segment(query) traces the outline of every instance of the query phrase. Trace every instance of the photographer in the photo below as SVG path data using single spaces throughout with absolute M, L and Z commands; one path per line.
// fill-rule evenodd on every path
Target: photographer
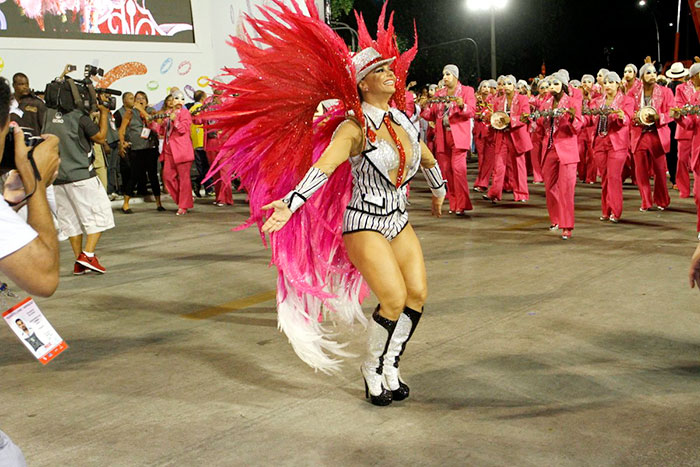
M 107 270 L 99 263 L 95 251 L 102 232 L 114 227 L 114 220 L 109 199 L 103 186 L 95 172 L 92 143 L 104 144 L 108 125 L 108 109 L 105 105 L 106 96 L 99 95 L 96 104 L 100 114 L 99 127 L 92 121 L 87 110 L 79 107 L 69 111 L 48 108 L 45 132 L 58 136 L 61 158 L 58 177 L 55 183 L 58 222 L 61 233 L 68 237 L 75 255 L 74 275 L 81 275 L 91 270 L 102 274 Z M 83 233 L 88 236 L 83 249 Z
M 45 141 L 35 147 L 32 154 L 33 162 L 28 157 L 29 151 L 25 144 L 23 132 L 18 128 L 10 129 L 9 109 L 11 96 L 9 85 L 6 80 L 0 78 L 0 164 L 4 173 L 10 167 L 16 167 L 16 172 L 10 172 L 0 199 L 0 273 L 9 278 L 20 288 L 31 294 L 50 297 L 57 288 L 59 275 L 59 253 L 56 232 L 46 196 L 46 188 L 54 179 L 59 166 L 58 149 L 58 139 L 54 136 L 46 136 Z M 21 450 L 0 430 L 0 466 L 26 466 Z M 26 222 L 9 206 L 8 202 L 20 206 L 26 201 L 28 217 Z M 5 142 L 9 131 L 14 131 L 14 148 L 5 148 Z M 15 160 L 4 160 L 11 157 Z

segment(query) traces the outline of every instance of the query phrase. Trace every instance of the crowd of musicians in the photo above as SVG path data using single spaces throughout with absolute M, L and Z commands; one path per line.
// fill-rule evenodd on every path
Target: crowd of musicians
M 460 216 L 473 209 L 467 178 L 467 155 L 474 145 L 478 157 L 478 173 L 473 189 L 492 203 L 502 202 L 504 192 L 513 194 L 513 201 L 525 203 L 529 200 L 528 175 L 534 184 L 544 184 L 551 231 L 559 231 L 563 240 L 571 238 L 575 223 L 574 207 L 577 176 L 584 183 L 602 182 L 600 221 L 619 223 L 623 213 L 623 182 L 629 178 L 638 187 L 640 198 L 639 211 L 664 210 L 670 203 L 667 173 L 682 199 L 694 195 L 696 206 L 700 205 L 700 62 L 687 69 L 680 63 L 674 63 L 665 74 L 658 74 L 655 65 L 648 59 L 639 69 L 633 64 L 626 65 L 622 78 L 617 72 L 601 69 L 595 76 L 587 74 L 573 81 L 565 69 L 529 83 L 509 75 L 481 82 L 476 90 L 460 83 L 458 66 L 445 65 L 440 86 L 432 85 L 419 96 L 407 113 L 420 123 L 425 140 L 437 158 L 447 180 L 450 212 Z M 690 186 L 689 172 L 693 172 L 694 186 Z M 696 228 L 700 233 L 700 216 Z M 670 153 L 678 156 L 667 159 Z

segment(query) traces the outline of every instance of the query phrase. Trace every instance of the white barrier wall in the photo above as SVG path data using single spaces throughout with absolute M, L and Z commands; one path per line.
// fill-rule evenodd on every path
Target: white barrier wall
M 226 44 L 228 37 L 240 31 L 243 12 L 255 11 L 256 5 L 267 3 L 269 0 L 191 0 L 195 40 L 194 44 L 51 39 L 0 38 L 0 74 L 10 80 L 14 72 L 22 72 L 28 75 L 32 89 L 43 90 L 46 84 L 59 75 L 67 63 L 75 64 L 78 70 L 70 75 L 81 78 L 84 65 L 89 64 L 103 68 L 106 74 L 111 70 L 119 78 L 112 82 L 102 83 L 116 89 L 133 91 L 146 90 L 152 104 L 162 101 L 171 86 L 177 86 L 191 96 L 196 89 L 208 91 L 207 78 L 217 76 L 223 66 L 234 67 L 238 62 L 235 50 Z M 319 11 L 323 11 L 323 0 L 317 0 Z

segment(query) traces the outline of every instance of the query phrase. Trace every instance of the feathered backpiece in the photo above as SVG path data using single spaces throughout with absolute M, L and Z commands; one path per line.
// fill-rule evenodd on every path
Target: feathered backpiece
M 377 25 L 377 39 L 374 41 L 369 33 L 364 19 L 362 13 L 355 12 L 358 28 L 359 43 L 360 49 L 372 47 L 376 50 L 385 58 L 389 58 L 394 57 L 393 69 L 397 78 L 396 87 L 396 91 L 393 97 L 393 104 L 402 111 L 406 111 L 406 86 L 409 68 L 416 55 L 418 50 L 417 35 L 417 30 L 414 21 L 414 44 L 412 48 L 402 54 L 399 49 L 397 41 L 393 21 L 394 15 L 393 11 L 389 16 L 388 25 L 386 22 L 386 12 L 388 1 L 383 4 L 383 5 Z
M 250 217 L 243 228 L 256 224 L 261 229 L 265 216 L 262 206 L 282 198 L 292 190 L 327 147 L 335 130 L 351 109 L 358 120 L 364 122 L 350 52 L 344 41 L 320 19 L 313 0 L 306 0 L 307 15 L 298 5 L 287 6 L 280 0 L 272 0 L 272 5 L 259 8 L 262 19 L 246 17 L 249 26 L 244 39 L 230 38 L 240 57 L 241 68 L 225 70 L 232 79 L 229 83 L 216 82 L 213 88 L 223 90 L 223 103 L 215 110 L 202 113 L 201 120 L 214 122 L 207 129 L 220 131 L 224 142 L 208 176 L 228 180 L 237 176 L 250 199 Z M 346 356 L 344 345 L 334 341 L 323 324 L 326 311 L 346 322 L 357 320 L 367 323 L 359 304 L 369 291 L 360 274 L 349 261 L 342 239 L 342 217 L 351 195 L 352 182 L 350 164 L 346 161 L 330 176 L 329 180 L 289 221 L 283 229 L 271 235 L 272 262 L 279 271 L 277 302 L 279 327 L 284 331 L 300 358 L 314 368 L 327 372 L 338 369 L 340 361 L 334 356 Z M 313 116 L 319 102 L 336 98 L 340 105 L 314 122 Z

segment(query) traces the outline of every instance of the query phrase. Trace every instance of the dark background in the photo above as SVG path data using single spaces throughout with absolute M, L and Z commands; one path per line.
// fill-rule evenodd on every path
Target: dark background
M 519 79 L 531 78 L 539 74 L 543 61 L 549 74 L 563 67 L 569 71 L 572 79 L 579 79 L 585 73 L 596 74 L 599 68 L 604 67 L 618 72 L 621 77 L 624 66 L 631 61 L 639 67 L 647 54 L 657 61 L 656 30 L 652 14 L 656 15 L 660 31 L 661 57 L 664 62 L 673 62 L 677 0 L 648 0 L 646 7 L 640 7 L 637 0 L 509 0 L 507 8 L 496 13 L 497 74 L 513 74 Z M 413 18 L 418 26 L 419 53 L 411 68 L 411 77 L 421 85 L 439 81 L 444 63 L 455 63 L 461 68 L 460 81 L 474 86 L 477 82 L 474 46 L 468 42 L 435 47 L 430 46 L 466 37 L 474 38 L 479 46 L 481 78 L 490 78 L 490 13 L 474 13 L 467 9 L 465 0 L 390 0 L 388 10 L 395 10 L 395 22 L 400 43 L 412 45 Z M 694 55 L 700 55 L 700 47 L 687 0 L 682 0 L 679 60 L 692 60 Z M 355 0 L 355 9 L 363 12 L 370 32 L 374 34 L 381 5 L 380 0 Z M 356 22 L 352 13 L 340 19 L 355 28 Z M 421 47 L 431 47 L 421 52 Z
M 43 38 L 136 41 L 194 43 L 194 31 L 184 31 L 172 37 L 167 36 L 127 35 L 81 33 L 79 20 L 71 21 L 72 15 L 68 13 L 69 22 L 61 23 L 60 17 L 53 16 L 45 18 L 46 30 L 42 31 L 34 19 L 29 19 L 21 14 L 21 10 L 14 1 L 8 0 L 0 5 L 0 10 L 5 14 L 8 24 L 8 29 L 0 32 L 0 37 Z M 158 24 L 173 23 L 180 23 L 193 24 L 190 0 L 148 0 L 145 7 L 150 10 L 153 17 Z

